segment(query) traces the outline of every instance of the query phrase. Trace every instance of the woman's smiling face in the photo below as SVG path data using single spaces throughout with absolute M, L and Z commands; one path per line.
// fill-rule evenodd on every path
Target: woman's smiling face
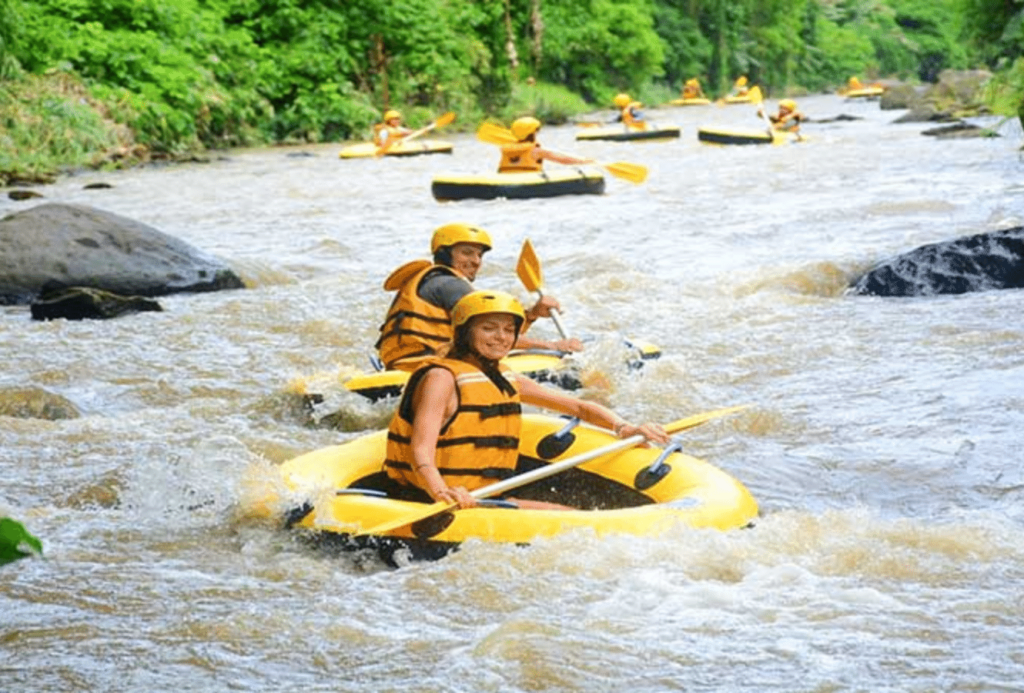
M 494 313 L 474 317 L 469 327 L 469 342 L 474 351 L 486 359 L 497 360 L 505 357 L 513 347 L 516 339 L 516 326 L 514 317 L 508 314 Z

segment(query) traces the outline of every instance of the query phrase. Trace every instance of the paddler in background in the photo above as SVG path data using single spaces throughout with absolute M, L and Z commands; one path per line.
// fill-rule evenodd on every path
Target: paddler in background
M 451 310 L 462 297 L 474 290 L 472 283 L 482 263 L 483 254 L 492 249 L 492 240 L 485 230 L 462 223 L 450 223 L 436 229 L 431 240 L 432 261 L 420 260 L 407 263 L 392 272 L 383 285 L 386 290 L 398 292 L 390 306 L 376 345 L 381 360 L 386 368 L 413 371 L 427 358 L 433 357 L 439 348 L 452 339 Z M 521 349 L 534 348 L 570 352 L 580 351 L 584 347 L 578 339 L 547 341 L 531 339 L 522 334 L 514 346 Z M 560 310 L 559 301 L 545 294 L 525 314 L 526 320 L 522 333 L 537 319 L 551 316 L 551 309 Z
M 745 96 L 749 93 L 748 80 L 746 76 L 742 75 L 735 80 L 732 90 L 728 96 L 739 97 Z
M 498 173 L 525 172 L 538 172 L 543 170 L 543 161 L 549 160 L 566 165 L 578 165 L 592 163 L 592 159 L 576 157 L 544 149 L 537 140 L 537 134 L 541 126 L 540 120 L 529 116 L 517 118 L 511 125 L 510 130 L 518 142 L 501 145 L 501 158 L 498 169 Z
M 650 441 L 666 444 L 670 437 L 659 424 L 634 425 L 603 406 L 548 389 L 504 367 L 500 361 L 511 351 L 530 316 L 513 296 L 502 292 L 476 291 L 463 296 L 451 310 L 451 343 L 444 346 L 439 357 L 422 364 L 410 377 L 389 428 L 384 469 L 391 484 L 387 495 L 409 501 L 458 503 L 461 508 L 475 507 L 478 502 L 469 492 L 516 475 L 522 403 L 548 408 L 612 431 L 619 439 L 641 434 Z M 504 498 L 526 509 L 569 510 L 568 506 L 547 502 Z
M 402 117 L 399 111 L 395 110 L 389 110 L 384 113 L 383 122 L 374 126 L 373 142 L 378 147 L 384 146 L 389 140 L 400 139 L 414 132 L 402 125 Z
M 782 132 L 787 132 L 799 136 L 800 123 L 804 119 L 804 115 L 798 110 L 796 102 L 791 99 L 783 99 L 779 101 L 777 113 L 768 116 L 774 130 Z M 764 117 L 763 104 L 758 110 L 758 117 Z
M 633 101 L 629 95 L 624 93 L 619 93 L 613 100 L 614 105 L 618 107 L 620 112 L 613 122 L 622 122 L 628 129 L 635 130 L 647 130 L 647 123 L 641 110 L 642 103 L 637 101 Z
M 694 77 L 687 80 L 684 84 L 682 92 L 682 98 L 685 99 L 704 98 L 704 94 L 701 87 L 698 79 Z

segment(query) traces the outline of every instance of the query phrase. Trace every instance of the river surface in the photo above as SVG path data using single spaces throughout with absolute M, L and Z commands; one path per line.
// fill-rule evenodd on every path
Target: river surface
M 88 204 L 147 223 L 224 259 L 246 280 L 248 290 L 160 298 L 165 311 L 100 322 L 32 322 L 26 307 L 0 307 L 1 388 L 38 387 L 70 399 L 83 416 L 61 421 L 0 417 L 0 506 L 43 540 L 45 557 L 0 568 L 0 689 L 7 691 L 1024 691 L 1024 322 L 1020 290 L 902 300 L 847 296 L 843 289 L 874 263 L 919 245 L 1024 224 L 1020 126 L 1005 122 L 1001 138 L 939 142 L 873 104 L 817 95 L 800 100 L 802 111 L 819 120 L 845 112 L 862 120 L 805 124 L 806 143 L 773 147 L 711 147 L 697 142 L 697 125 L 760 125 L 749 105 L 652 111 L 655 121 L 683 126 L 683 138 L 666 143 L 575 143 L 572 127 L 545 127 L 541 140 L 551 148 L 651 167 L 642 186 L 608 176 L 606 195 L 437 204 L 428 192 L 433 173 L 492 171 L 498 152 L 467 134 L 455 134 L 453 156 L 341 161 L 338 144 L 225 152 L 203 163 L 69 175 L 41 190 L 49 201 Z M 387 424 L 391 405 L 369 402 L 339 387 L 344 377 L 370 368 L 367 353 L 390 298 L 380 284 L 398 263 L 425 256 L 433 228 L 460 219 L 489 229 L 496 245 L 476 283 L 526 296 L 512 271 L 522 241 L 530 237 L 543 264 L 545 288 L 562 302 L 567 329 L 590 338 L 583 365 L 606 374 L 606 383 L 583 390 L 634 420 L 666 421 L 728 405 L 751 404 L 749 411 L 688 431 L 689 449 L 743 482 L 758 500 L 762 515 L 753 529 L 725 532 L 680 528 L 649 538 L 570 534 L 524 547 L 471 543 L 444 560 L 390 569 L 373 556 L 328 554 L 247 511 L 252 487 L 273 479 L 277 464 L 303 452 L 343 441 Z M 322 411 L 344 411 L 348 430 L 306 427 L 287 394 L 306 390 L 325 394 Z M 665 355 L 633 376 L 620 367 L 622 335 L 654 342 Z M 2 199 L 2 215 L 36 205 Z

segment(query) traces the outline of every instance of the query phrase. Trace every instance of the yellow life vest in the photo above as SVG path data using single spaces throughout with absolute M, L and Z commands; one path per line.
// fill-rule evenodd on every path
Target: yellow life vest
M 646 122 L 642 120 L 635 120 L 633 113 L 634 109 L 639 109 L 642 104 L 639 102 L 632 102 L 622 109 L 622 123 L 628 128 L 636 130 L 646 130 L 647 126 Z
M 391 304 L 384 322 L 380 327 L 380 336 L 376 344 L 381 359 L 388 369 L 413 370 L 419 365 L 421 358 L 433 355 L 439 347 L 452 340 L 453 334 L 450 315 L 446 309 L 434 305 L 418 295 L 419 286 L 427 274 L 435 272 L 446 273 L 459 278 L 463 275 L 448 267 L 421 260 L 404 265 L 390 275 L 384 286 L 386 290 L 399 290 Z
M 455 376 L 458 407 L 451 419 L 442 426 L 438 439 L 434 461 L 447 486 L 462 486 L 471 491 L 515 475 L 521 424 L 521 406 L 518 391 L 511 395 L 504 393 L 477 367 L 457 359 L 439 359 L 424 365 L 410 377 L 399 405 L 389 426 L 384 468 L 389 477 L 400 484 L 411 485 L 426 490 L 422 477 L 415 470 L 415 461 L 411 446 L 413 412 L 411 408 L 414 391 L 422 378 L 431 368 L 444 367 Z M 513 372 L 502 366 L 501 371 L 514 387 Z
M 393 127 L 383 123 L 374 125 L 373 141 L 376 146 L 380 147 L 387 141 L 395 139 L 402 139 L 403 136 L 399 128 Z M 387 137 L 383 137 L 381 133 L 385 131 L 387 132 Z
M 539 144 L 532 142 L 519 142 L 514 144 L 502 145 L 501 150 L 501 159 L 498 170 L 500 172 L 533 172 L 542 170 L 542 162 L 529 155 Z

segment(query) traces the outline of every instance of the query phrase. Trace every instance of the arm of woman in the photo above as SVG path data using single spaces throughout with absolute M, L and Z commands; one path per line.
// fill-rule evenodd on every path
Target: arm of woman
M 565 165 L 579 165 L 593 163 L 594 159 L 576 157 L 565 154 L 544 149 L 538 147 L 534 152 L 535 157 L 540 160 L 550 160 Z
M 617 437 L 627 438 L 640 433 L 649 441 L 666 445 L 670 440 L 669 436 L 660 424 L 652 423 L 637 425 L 628 422 L 611 410 L 597 403 L 583 400 L 563 394 L 552 389 L 543 387 L 525 376 L 517 375 L 516 382 L 522 402 L 554 410 L 575 417 L 594 425 L 610 429 Z
M 477 503 L 464 487 L 450 488 L 444 480 L 436 465 L 436 454 L 437 442 L 443 425 L 452 415 L 457 405 L 454 375 L 445 368 L 432 368 L 423 377 L 413 394 L 413 429 L 411 437 L 411 448 L 413 453 L 415 473 L 422 479 L 426 492 L 437 502 L 456 502 L 463 508 L 474 507 Z

